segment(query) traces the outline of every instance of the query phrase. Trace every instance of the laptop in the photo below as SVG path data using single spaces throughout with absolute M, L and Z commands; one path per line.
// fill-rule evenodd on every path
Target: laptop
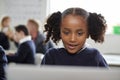
M 81 67 L 76 67 L 60 66 L 42 66 L 42 67 L 27 65 L 16 65 L 12 66 L 9 66 L 7 69 L 7 73 L 6 71 L 7 76 L 7 80 L 120 80 L 120 68 L 105 69 L 103 68 L 97 68 Z

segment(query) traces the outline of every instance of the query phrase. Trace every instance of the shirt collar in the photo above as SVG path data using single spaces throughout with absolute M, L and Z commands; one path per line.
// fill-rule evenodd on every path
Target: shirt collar
M 82 46 L 82 50 L 81 48 L 77 53 L 78 54 L 88 47 L 89 46 L 88 43 L 85 43 L 83 47 Z
M 21 39 L 19 43 L 20 43 L 20 44 L 25 42 L 31 40 L 31 36 L 26 36 L 25 38 Z
M 10 29 L 8 27 L 4 27 L 4 29 L 3 27 L 1 31 L 4 33 L 5 33 Z

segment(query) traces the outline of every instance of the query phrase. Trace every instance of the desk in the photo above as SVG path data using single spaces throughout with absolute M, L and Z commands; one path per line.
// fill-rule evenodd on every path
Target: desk
M 120 67 L 120 55 L 103 55 L 103 56 L 107 62 L 110 66 Z
M 16 50 L 5 50 L 5 54 L 8 55 L 9 53 L 14 54 L 15 54 Z
M 7 76 L 7 80 L 120 80 L 120 69 L 118 68 L 114 68 L 107 70 L 109 69 L 102 68 L 88 67 L 90 68 L 86 67 L 78 67 L 62 66 L 46 66 L 42 67 L 44 66 L 40 67 L 27 65 L 16 65 L 12 66 L 9 66 L 7 69 L 7 73 L 6 71 Z

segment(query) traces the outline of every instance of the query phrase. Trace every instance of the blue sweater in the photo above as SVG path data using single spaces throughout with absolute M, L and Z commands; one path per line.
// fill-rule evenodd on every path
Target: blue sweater
M 32 40 L 31 41 L 27 41 L 19 45 L 17 52 L 16 51 L 15 55 L 9 56 L 11 55 L 7 55 L 8 62 L 13 62 L 23 64 L 35 64 L 35 52 L 36 54 L 35 46 Z
M 91 67 L 89 66 L 102 67 L 108 67 L 108 66 L 105 60 L 102 56 L 99 51 L 93 48 L 86 48 L 80 52 L 75 54 L 72 54 L 68 53 L 66 49 L 62 48 L 57 48 L 59 49 L 51 48 L 53 49 L 49 49 L 45 55 L 43 59 L 41 64 L 44 65 L 64 65 L 79 66 L 87 66 Z
M 0 80 L 6 80 L 6 76 L 5 72 L 6 70 L 5 71 L 7 64 L 7 59 L 5 53 L 5 52 L 1 46 L 0 47 Z
M 2 32 L 0 32 L 0 44 L 5 50 L 9 50 L 10 46 L 9 40 L 7 36 Z
M 52 42 L 50 41 L 45 44 L 44 42 L 45 40 L 45 36 L 39 32 L 38 33 L 37 37 L 34 41 L 36 48 L 36 53 L 40 53 L 45 54 L 46 52 L 49 48 L 53 48 L 54 46 Z

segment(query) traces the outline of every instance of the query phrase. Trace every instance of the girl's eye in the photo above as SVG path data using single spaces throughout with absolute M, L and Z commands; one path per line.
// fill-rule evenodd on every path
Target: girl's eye
M 67 31 L 63 31 L 64 34 L 67 35 L 70 33 Z
M 83 34 L 83 32 L 78 32 L 78 34 L 79 36 Z

